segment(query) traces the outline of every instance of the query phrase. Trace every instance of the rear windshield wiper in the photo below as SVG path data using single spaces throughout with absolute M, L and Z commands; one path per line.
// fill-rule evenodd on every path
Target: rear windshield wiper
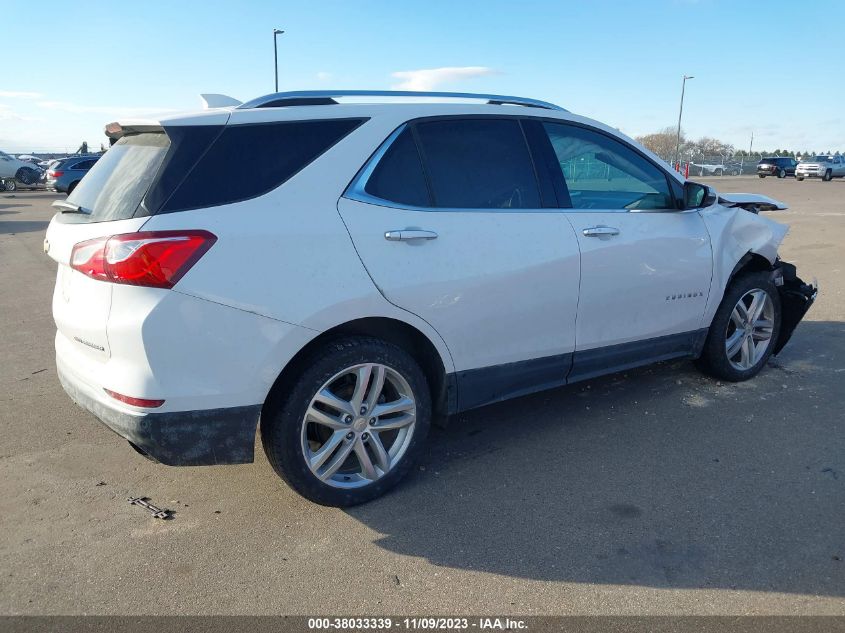
M 59 200 L 52 203 L 53 207 L 58 209 L 62 213 L 74 213 L 85 214 L 87 215 L 91 213 L 90 211 L 85 209 L 81 206 L 70 203 L 66 201 Z

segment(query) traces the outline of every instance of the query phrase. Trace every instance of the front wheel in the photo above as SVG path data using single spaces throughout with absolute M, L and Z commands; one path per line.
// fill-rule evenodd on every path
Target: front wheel
M 431 398 L 425 375 L 416 361 L 402 348 L 374 338 L 350 337 L 330 342 L 301 363 L 302 372 L 277 403 L 268 403 L 261 424 L 262 442 L 270 463 L 279 475 L 301 495 L 318 504 L 341 507 L 359 504 L 380 496 L 396 485 L 407 473 L 419 455 L 429 430 L 431 418 Z
M 832 180 L 832 172 L 831 170 L 827 170 L 824 175 L 822 179 L 823 181 L 827 182 Z
M 804 177 L 797 176 L 795 177 L 798 182 L 799 180 L 799 182 L 804 180 Z
M 780 330 L 781 310 L 779 294 L 770 277 L 770 272 L 763 272 L 739 274 L 730 284 L 711 324 L 701 357 L 698 361 L 699 368 L 715 377 L 734 382 L 747 380 L 758 374 L 770 356 Z
M 766 177 L 765 176 L 764 174 L 758 174 L 758 177 L 762 179 Z

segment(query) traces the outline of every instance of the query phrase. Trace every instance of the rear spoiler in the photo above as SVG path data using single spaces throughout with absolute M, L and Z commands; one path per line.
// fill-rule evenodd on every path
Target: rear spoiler
M 127 120 L 129 121 L 111 122 L 105 126 L 105 135 L 112 139 L 117 140 L 128 134 L 135 134 L 147 132 L 163 132 L 164 130 L 160 122 L 152 120 Z
M 756 214 L 762 211 L 768 211 L 787 210 L 789 206 L 784 203 L 760 194 L 742 193 L 726 193 L 724 194 L 719 194 L 719 203 L 728 207 L 739 207 Z

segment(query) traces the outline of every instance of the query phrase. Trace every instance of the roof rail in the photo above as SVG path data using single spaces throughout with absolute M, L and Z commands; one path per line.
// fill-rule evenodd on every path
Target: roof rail
M 296 91 L 275 93 L 256 98 L 237 107 L 241 109 L 311 105 L 324 105 L 337 104 L 336 98 L 349 97 L 417 98 L 475 99 L 494 105 L 515 105 L 553 110 L 566 111 L 561 107 L 551 103 L 533 99 L 511 96 L 470 93 L 366 90 L 341 90 L 337 91 Z

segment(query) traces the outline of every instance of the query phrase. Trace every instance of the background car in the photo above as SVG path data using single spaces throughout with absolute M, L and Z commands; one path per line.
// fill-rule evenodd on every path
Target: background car
M 100 157 L 98 156 L 78 156 L 60 160 L 47 171 L 45 182 L 47 188 L 60 192 L 71 194 L 82 179 L 96 163 Z
M 37 183 L 41 176 L 41 171 L 37 166 L 0 151 L 0 181 L 6 191 L 14 191 L 17 187 L 17 181 L 27 185 L 33 185 Z
M 835 178 L 845 177 L 845 157 L 841 156 L 821 155 L 817 155 L 802 160 L 796 171 L 796 179 L 802 182 L 804 178 L 820 178 L 824 181 L 829 181 Z
M 763 157 L 757 165 L 757 173 L 760 178 L 764 178 L 767 176 L 776 176 L 779 178 L 783 178 L 787 176 L 794 175 L 798 163 L 794 158 L 786 157 Z

